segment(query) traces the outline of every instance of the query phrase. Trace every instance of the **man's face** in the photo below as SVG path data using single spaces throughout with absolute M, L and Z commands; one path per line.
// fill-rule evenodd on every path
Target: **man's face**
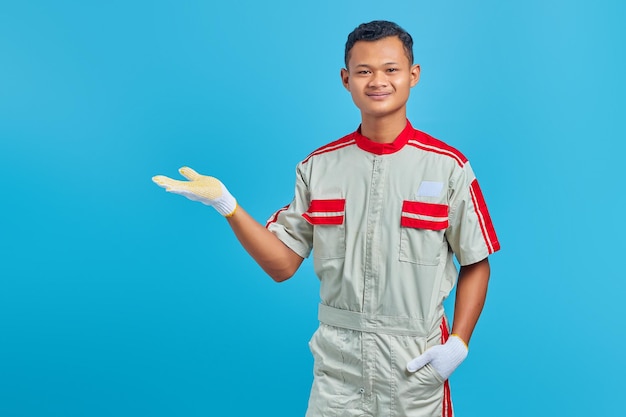
M 411 66 L 401 41 L 398 37 L 394 36 L 374 41 L 357 41 L 350 52 L 347 70 L 342 68 L 341 75 L 344 86 L 351 94 L 355 105 L 360 109 L 363 118 L 369 117 L 378 118 L 392 115 L 405 114 L 406 103 L 408 100 L 410 89 L 418 83 L 420 70 L 418 65 Z

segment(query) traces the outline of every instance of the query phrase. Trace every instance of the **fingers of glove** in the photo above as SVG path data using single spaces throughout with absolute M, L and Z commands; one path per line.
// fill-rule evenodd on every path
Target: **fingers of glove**
M 186 178 L 191 181 L 197 180 L 204 176 L 202 176 L 202 175 L 196 172 L 196 171 L 189 167 L 183 167 L 179 169 L 180 174 L 184 176 Z
M 153 177 L 152 176 L 152 181 L 161 187 L 167 189 L 165 190 L 170 191 L 171 188 L 175 188 L 177 183 L 181 182 L 162 175 L 158 175 Z
M 413 359 L 407 363 L 407 371 L 411 372 L 415 372 L 420 369 L 427 364 L 431 362 L 431 360 L 432 360 L 430 351 L 426 351 L 426 352 L 419 356 Z
M 201 188 L 206 188 L 215 189 L 216 194 L 221 194 L 221 188 L 222 186 L 220 181 L 213 177 L 205 176 L 198 174 L 190 174 L 185 170 L 186 177 L 189 181 L 176 180 L 162 175 L 159 175 L 152 177 L 153 182 L 160 186 L 165 188 L 167 187 L 178 190 L 192 190 L 197 191 Z
M 206 200 L 214 200 L 222 196 L 223 192 L 223 184 L 217 179 L 210 176 L 201 175 L 191 168 L 187 167 L 183 167 L 179 171 L 183 176 L 189 180 L 189 182 L 181 182 L 185 184 L 184 189 Z

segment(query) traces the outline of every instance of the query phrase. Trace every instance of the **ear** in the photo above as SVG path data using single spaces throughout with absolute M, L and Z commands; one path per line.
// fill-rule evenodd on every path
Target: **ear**
M 341 80 L 342 78 L 342 83 L 344 87 L 347 91 L 350 91 L 349 84 L 349 72 L 347 69 L 343 68 L 342 68 L 340 72 Z
M 410 67 L 410 87 L 414 87 L 418 82 L 420 77 L 421 69 L 419 64 L 416 64 Z

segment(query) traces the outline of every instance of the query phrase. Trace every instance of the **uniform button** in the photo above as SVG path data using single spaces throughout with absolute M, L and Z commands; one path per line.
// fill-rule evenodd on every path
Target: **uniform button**
M 359 391 L 361 394 L 365 393 L 365 389 L 364 388 L 360 388 Z

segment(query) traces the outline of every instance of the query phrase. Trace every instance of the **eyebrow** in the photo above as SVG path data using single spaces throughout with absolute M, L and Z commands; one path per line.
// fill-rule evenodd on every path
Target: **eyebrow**
M 394 65 L 400 65 L 396 62 L 387 62 L 381 65 L 385 66 Z M 371 65 L 367 64 L 358 64 L 354 66 L 357 67 L 371 67 Z

